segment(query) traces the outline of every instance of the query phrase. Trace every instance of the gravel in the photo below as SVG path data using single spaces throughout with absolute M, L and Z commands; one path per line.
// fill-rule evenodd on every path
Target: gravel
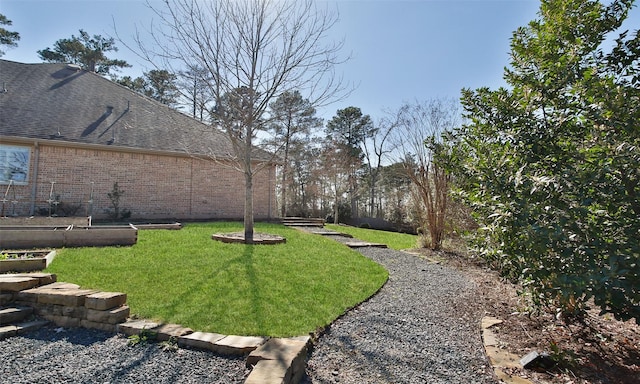
M 389 280 L 378 293 L 334 322 L 313 348 L 302 383 L 497 383 L 485 354 L 481 339 L 479 325 L 482 314 L 474 311 L 468 303 L 474 300 L 474 285 L 458 271 L 402 252 L 379 248 L 359 248 L 359 252 L 389 269 Z M 16 383 L 243 383 L 249 373 L 243 357 L 219 356 L 213 353 L 186 349 L 164 350 L 157 343 L 130 345 L 124 336 L 92 330 L 46 327 L 39 330 L 0 341 L 0 382 Z M 332 237 L 337 241 L 345 241 L 340 237 Z
M 165 350 L 157 343 L 129 345 L 128 339 L 121 335 L 79 328 L 69 329 L 46 327 L 39 330 L 0 341 L 0 382 L 16 384 L 27 383 L 168 383 L 243 383 L 249 372 L 242 357 L 233 357 L 219 356 L 209 352 L 184 349 Z
M 307 376 L 304 383 L 497 383 L 485 354 L 480 331 L 481 313 L 474 313 L 466 303 L 474 299 L 474 285 L 458 271 L 403 252 L 388 249 L 367 247 L 358 249 L 362 254 L 388 268 L 389 280 L 378 293 L 333 323 L 315 346 L 307 365 Z M 338 241 L 345 241 L 339 237 L 334 237 Z

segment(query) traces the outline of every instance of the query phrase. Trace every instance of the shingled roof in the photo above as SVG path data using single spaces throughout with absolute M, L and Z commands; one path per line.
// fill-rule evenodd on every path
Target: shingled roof
M 28 64 L 0 60 L 0 82 L 4 88 L 0 90 L 0 135 L 18 137 L 150 150 L 165 151 L 228 157 L 233 153 L 229 138 L 221 131 L 216 129 L 156 101 L 100 76 L 70 65 L 54 63 Z

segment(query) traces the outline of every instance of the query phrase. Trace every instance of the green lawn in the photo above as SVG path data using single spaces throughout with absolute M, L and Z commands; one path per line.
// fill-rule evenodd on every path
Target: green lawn
M 369 242 L 386 244 L 389 248 L 399 250 L 404 249 L 417 248 L 418 237 L 415 235 L 385 231 L 369 229 L 358 228 L 350 226 L 330 224 L 326 224 L 326 228 L 339 232 L 345 233 L 351 235 L 355 238 Z
M 131 312 L 139 317 L 170 323 L 177 323 L 195 330 L 228 334 L 286 337 L 306 334 L 330 323 L 347 309 L 366 299 L 379 289 L 389 276 L 384 268 L 342 245 L 317 235 L 306 234 L 280 225 L 257 223 L 256 231 L 283 235 L 287 240 L 286 244 L 274 245 L 261 245 L 227 244 L 211 240 L 210 235 L 217 232 L 238 231 L 242 229 L 241 223 L 209 223 L 204 224 L 190 224 L 181 230 L 146 230 L 138 232 L 138 244 L 129 247 L 77 248 L 61 249 L 47 271 L 57 274 L 58 280 L 78 284 L 85 288 L 127 293 Z

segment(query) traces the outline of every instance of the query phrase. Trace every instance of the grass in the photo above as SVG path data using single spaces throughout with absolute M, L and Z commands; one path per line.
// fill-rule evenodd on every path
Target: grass
M 179 324 L 200 331 L 242 335 L 258 335 L 280 337 L 303 335 L 329 324 L 347 309 L 363 301 L 377 291 L 387 279 L 388 273 L 384 268 L 342 245 L 317 235 L 306 234 L 280 225 L 258 223 L 255 230 L 285 236 L 287 244 L 273 245 L 261 245 L 227 244 L 211 240 L 211 233 L 241 231 L 241 223 L 208 223 L 204 224 L 189 224 L 179 231 L 157 230 L 138 231 L 138 244 L 129 247 L 77 248 L 62 249 L 46 271 L 57 274 L 59 281 L 72 282 L 86 288 L 127 293 L 127 301 L 132 313 L 141 318 Z
M 350 226 L 330 224 L 326 224 L 327 228 L 335 231 L 345 233 L 351 235 L 357 239 L 369 242 L 386 244 L 389 248 L 397 250 L 405 249 L 416 248 L 418 243 L 418 236 L 409 234 L 370 229 L 358 228 Z

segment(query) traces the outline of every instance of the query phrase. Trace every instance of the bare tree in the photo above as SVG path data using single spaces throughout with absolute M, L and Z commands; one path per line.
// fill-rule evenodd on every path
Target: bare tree
M 393 148 L 389 139 L 396 125 L 394 121 L 384 118 L 377 123 L 370 136 L 363 145 L 363 150 L 367 166 L 369 190 L 369 215 L 372 217 L 379 217 L 381 209 L 379 205 L 377 210 L 375 209 L 376 203 L 377 187 L 384 157 L 392 152 Z
M 233 118 L 217 118 L 218 124 L 227 134 L 233 145 L 233 153 L 220 161 L 232 161 L 235 168 L 244 174 L 245 188 L 244 234 L 246 243 L 252 243 L 254 230 L 252 186 L 254 175 L 270 163 L 269 159 L 257 160 L 255 155 L 259 153 L 256 139 L 259 132 L 265 132 L 271 118 L 268 112 L 269 104 L 285 91 L 298 90 L 312 107 L 318 107 L 345 94 L 341 81 L 334 74 L 334 65 L 342 61 L 338 56 L 342 42 L 326 42 L 328 32 L 338 19 L 327 7 L 311 0 L 295 1 L 265 0 L 219 0 L 215 1 L 179 0 L 164 0 L 163 7 L 148 3 L 160 20 L 160 26 L 152 26 L 149 31 L 156 46 L 151 47 L 138 35 L 136 39 L 139 54 L 151 63 L 166 68 L 175 68 L 174 73 L 193 68 L 203 68 L 205 73 L 200 80 L 205 84 L 217 109 L 226 107 L 225 116 L 234 111 L 229 102 L 239 102 L 240 114 Z
M 437 250 L 441 248 L 444 237 L 446 213 L 449 201 L 450 183 L 450 177 L 443 169 L 433 162 L 434 148 L 440 141 L 440 134 L 447 130 L 451 130 L 459 124 L 461 116 L 460 106 L 455 99 L 433 99 L 424 102 L 406 103 L 397 111 L 396 117 L 398 128 L 394 135 L 394 141 L 397 145 L 397 155 L 402 159 L 412 158 L 413 162 L 405 162 L 405 169 L 414 186 L 413 191 L 415 201 L 419 203 L 421 219 L 429 233 L 426 245 L 432 249 Z

